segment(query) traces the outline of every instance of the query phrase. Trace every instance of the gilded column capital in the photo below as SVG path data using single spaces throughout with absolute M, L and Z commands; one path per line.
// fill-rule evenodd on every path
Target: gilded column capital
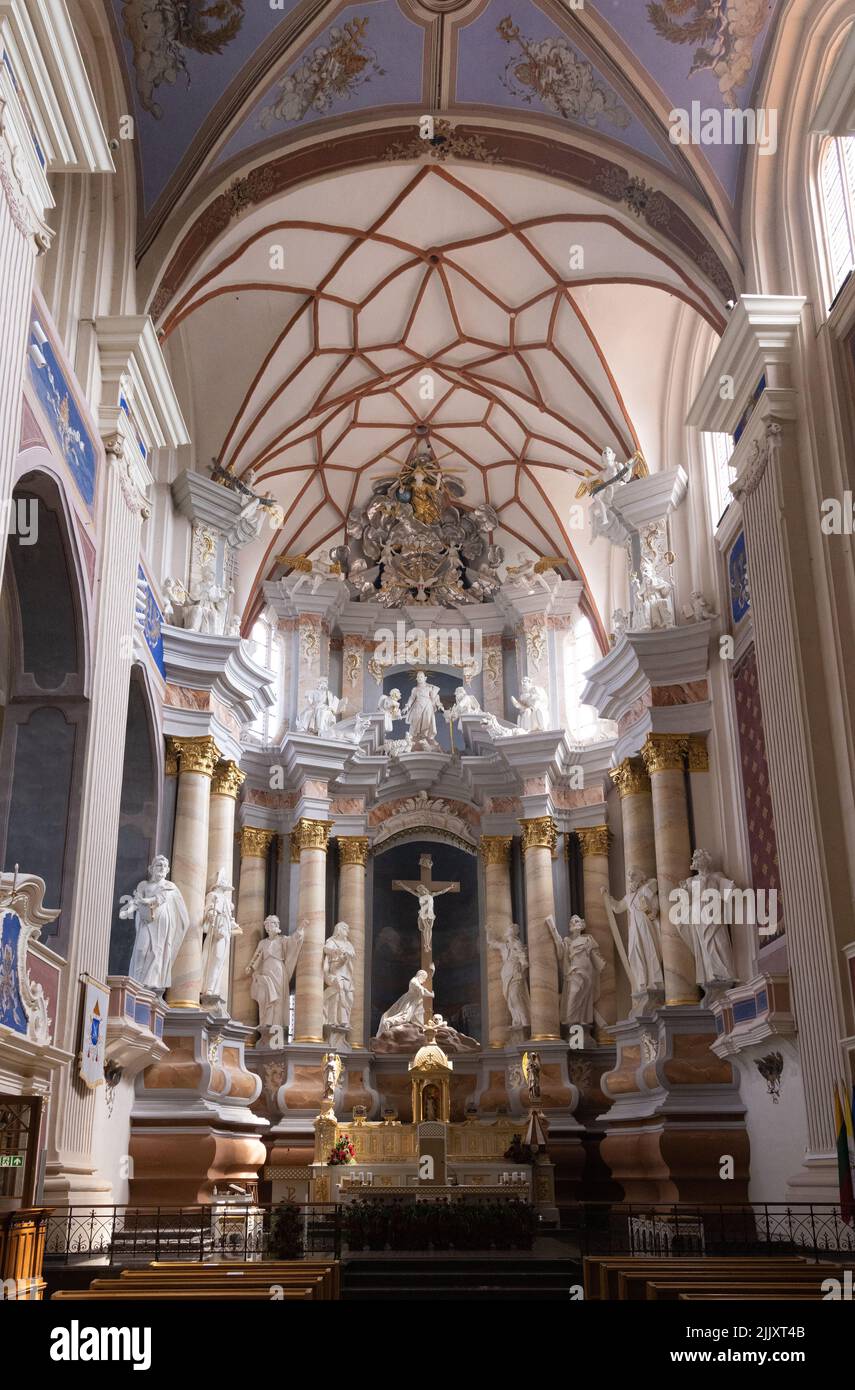
M 292 829 L 289 835 L 290 855 L 291 864 L 299 864 L 300 858 L 300 847 L 299 838 L 296 831 Z
M 707 743 L 705 735 L 690 735 L 688 739 L 687 754 L 687 764 L 689 772 L 708 772 L 710 764 Z
M 301 851 L 305 849 L 319 849 L 326 852 L 333 822 L 310 819 L 304 817 L 298 821 L 292 832 Z
M 583 859 L 592 856 L 608 856 L 610 833 L 607 825 L 601 824 L 596 826 L 586 827 L 576 827 L 575 833 L 579 841 Z
M 218 763 L 213 775 L 212 788 L 212 794 L 224 795 L 236 799 L 241 786 L 245 780 L 246 774 L 242 772 L 236 763 L 230 759 Z
M 479 846 L 481 856 L 485 865 L 497 864 L 504 865 L 509 864 L 513 836 L 501 836 L 485 835 L 480 838 Z
M 642 759 L 627 758 L 615 767 L 609 770 L 609 776 L 616 787 L 621 798 L 632 795 L 643 793 L 650 793 L 650 782 Z
M 209 736 L 182 738 L 172 738 L 173 748 L 178 757 L 180 774 L 198 773 L 212 779 L 216 765 L 220 758 L 220 753 L 213 738 Z
M 178 755 L 174 745 L 174 739 L 170 736 L 166 736 L 165 743 L 164 771 L 166 777 L 177 777 L 179 768 L 178 761 Z
M 648 773 L 653 774 L 666 771 L 682 771 L 684 767 L 684 758 L 687 747 L 687 736 L 664 734 L 649 734 L 641 750 L 641 755 Z
M 275 831 L 249 826 L 243 826 L 240 831 L 240 855 L 241 859 L 252 857 L 266 859 L 273 839 L 275 835 Z
M 340 865 L 347 865 L 354 864 L 362 866 L 366 865 L 370 849 L 370 843 L 368 837 L 356 836 L 338 836 L 337 841 Z
M 548 815 L 543 817 L 521 819 L 520 824 L 522 828 L 522 849 L 524 855 L 529 850 L 537 847 L 550 849 L 550 853 L 554 853 L 557 841 L 557 830 L 556 823 L 553 817 Z

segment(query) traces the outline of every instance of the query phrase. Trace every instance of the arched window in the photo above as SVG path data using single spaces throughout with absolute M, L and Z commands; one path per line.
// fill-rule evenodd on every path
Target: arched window
M 565 695 L 568 727 L 574 740 L 585 743 L 602 735 L 601 722 L 595 708 L 581 703 L 581 694 L 586 682 L 585 673 L 601 659 L 602 655 L 589 619 L 583 615 L 577 618 L 565 646 Z
M 275 703 L 256 718 L 248 732 L 263 745 L 271 743 L 275 738 L 281 725 L 283 714 L 283 693 L 282 684 L 283 654 L 279 635 L 274 624 L 262 616 L 257 620 L 252 629 L 251 636 L 254 658 L 274 674 Z
M 831 138 L 825 145 L 820 162 L 820 184 L 825 248 L 831 280 L 832 300 L 836 298 L 841 288 L 855 266 L 855 137 Z
M 715 531 L 732 499 L 730 487 L 734 475 L 730 463 L 734 450 L 734 443 L 731 435 L 721 432 L 705 432 L 702 437 L 706 460 L 711 520 Z

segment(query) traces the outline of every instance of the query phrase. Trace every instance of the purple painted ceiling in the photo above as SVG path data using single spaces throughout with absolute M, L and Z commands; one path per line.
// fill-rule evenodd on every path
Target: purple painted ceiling
M 276 9 L 266 0 L 112 0 L 136 116 L 145 215 L 150 214 L 195 141 L 198 155 L 217 142 L 216 164 L 312 124 L 375 107 L 430 109 L 423 79 L 427 26 L 441 24 L 457 38 L 457 68 L 446 104 L 450 111 L 492 108 L 499 113 L 515 108 L 555 123 L 603 135 L 679 175 L 684 168 L 669 143 L 662 108 L 750 106 L 781 0 L 588 0 L 580 11 L 527 0 L 492 0 L 468 23 L 458 23 L 453 11 L 439 19 L 423 12 L 419 23 L 407 0 L 371 0 L 341 8 L 316 5 L 309 20 L 306 5 L 286 0 Z M 742 154 L 740 146 L 710 144 L 701 151 L 729 199 L 737 196 Z M 658 130 L 645 99 L 634 90 L 634 62 L 645 70 L 645 82 L 662 93 Z

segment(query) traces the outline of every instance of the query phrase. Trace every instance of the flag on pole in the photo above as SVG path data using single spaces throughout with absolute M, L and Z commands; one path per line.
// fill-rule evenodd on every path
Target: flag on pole
M 842 1221 L 855 1225 L 855 1185 L 852 1180 L 855 1171 L 855 1135 L 853 1131 L 853 1120 L 852 1107 L 844 1085 L 841 1081 L 835 1088 L 834 1103 L 841 1213 Z

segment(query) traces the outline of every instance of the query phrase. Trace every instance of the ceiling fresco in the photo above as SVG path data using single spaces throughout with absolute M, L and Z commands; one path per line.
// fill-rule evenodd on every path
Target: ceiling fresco
M 443 7 L 430 0 L 370 0 L 342 7 L 333 0 L 285 0 L 275 9 L 260 0 L 111 0 L 139 130 L 138 151 L 143 212 L 148 218 L 181 195 L 181 187 L 207 163 L 223 164 L 264 146 L 276 148 L 307 129 L 371 109 L 494 112 L 506 119 L 510 110 L 606 138 L 693 184 L 689 166 L 668 143 L 667 114 L 671 108 L 750 106 L 781 0 L 588 0 L 582 9 L 565 8 L 558 0 L 465 0 Z M 740 147 L 721 144 L 695 150 L 717 193 L 736 200 L 742 159 Z

